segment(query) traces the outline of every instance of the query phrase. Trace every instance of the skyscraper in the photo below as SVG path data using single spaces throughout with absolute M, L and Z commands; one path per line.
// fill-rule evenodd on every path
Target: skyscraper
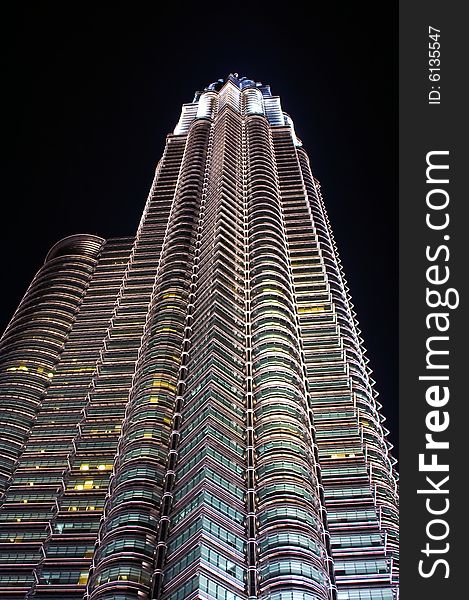
M 360 334 L 317 181 L 290 119 L 268 87 L 235 74 L 209 85 L 184 107 L 175 130 L 168 137 L 135 238 L 104 239 L 90 235 L 72 235 L 52 247 L 0 341 L 0 483 L 3 494 L 0 516 L 0 593 L 6 599 L 77 600 L 189 600 L 197 598 L 233 600 L 389 600 L 397 598 L 397 496 L 393 463 Z

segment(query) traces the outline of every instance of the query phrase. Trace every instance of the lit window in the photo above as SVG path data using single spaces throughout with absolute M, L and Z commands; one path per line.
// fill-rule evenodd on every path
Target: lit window
M 81 585 L 85 585 L 88 581 L 88 575 L 89 575 L 88 571 L 84 572 L 81 572 L 78 580 L 78 584 Z

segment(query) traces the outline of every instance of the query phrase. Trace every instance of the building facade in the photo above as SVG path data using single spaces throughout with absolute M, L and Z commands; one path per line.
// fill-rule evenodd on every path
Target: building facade
M 0 595 L 6 599 L 65 600 L 190 600 L 195 598 L 233 600 L 395 600 L 397 596 L 398 537 L 396 479 L 383 422 L 346 283 L 317 181 L 290 119 L 268 87 L 234 74 L 210 85 L 183 106 L 179 123 L 167 139 L 135 238 L 104 239 L 90 235 L 73 235 L 54 245 L 26 293 L 0 341 Z

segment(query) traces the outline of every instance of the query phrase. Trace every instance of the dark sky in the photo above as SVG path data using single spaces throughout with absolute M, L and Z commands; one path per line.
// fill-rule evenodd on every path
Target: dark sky
M 273 3 L 215 3 L 206 2 L 170 3 L 164 9 L 156 2 L 22 3 L 3 16 L 2 87 L 5 156 L 2 167 L 3 214 L 0 247 L 3 257 L 0 326 L 3 330 L 47 252 L 59 238 L 83 231 L 104 236 L 134 235 L 157 161 L 164 147 L 165 136 L 177 123 L 181 104 L 192 100 L 193 92 L 232 71 L 271 85 L 273 93 L 281 96 L 283 108 L 294 118 L 296 131 L 308 151 L 315 175 L 319 178 L 358 316 L 393 443 L 397 444 L 397 62 L 396 13 L 389 2 L 374 14 L 365 4 L 332 2 L 296 3 L 289 1 L 280 9 Z M 301 4 L 313 7 L 310 13 L 300 11 Z

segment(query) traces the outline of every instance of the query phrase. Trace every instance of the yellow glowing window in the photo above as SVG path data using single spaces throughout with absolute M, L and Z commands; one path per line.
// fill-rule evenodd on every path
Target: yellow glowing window
M 51 372 L 49 372 L 48 375 L 49 378 L 53 378 L 54 374 Z
M 70 506 L 68 509 L 68 511 L 76 511 L 78 510 L 77 506 Z
M 16 518 L 17 523 L 18 522 L 21 522 L 21 518 Z
M 28 371 L 28 367 L 27 367 L 24 365 L 20 365 L 16 367 L 12 367 L 5 369 L 8 371 L 18 371 L 16 370 L 24 371 Z
M 164 417 L 163 421 L 168 424 L 171 423 L 171 419 L 168 417 Z
M 87 571 L 85 572 L 81 572 L 78 580 L 78 584 L 81 585 L 85 585 L 88 581 L 88 577 L 89 573 Z
M 84 489 L 92 489 L 93 487 L 93 480 L 88 480 L 84 482 L 83 490 Z
M 97 467 L 99 471 L 110 470 L 111 470 L 113 465 L 111 464 L 101 464 Z
M 27 499 L 23 499 L 23 503 L 26 504 L 28 503 L 28 500 Z
M 119 430 L 121 430 L 121 425 L 115 425 L 114 429 L 117 430 L 121 431 Z
M 127 580 L 128 578 L 128 576 L 127 575 L 119 574 L 118 579 L 121 580 Z
M 335 459 L 340 458 L 345 458 L 346 456 L 346 454 L 344 453 L 337 453 L 335 454 L 331 454 L 331 458 Z
M 151 397 L 150 399 L 150 403 L 158 403 L 159 401 L 158 397 Z
M 145 432 L 143 436 L 145 438 L 152 438 L 152 433 L 149 433 Z
M 38 373 L 41 373 L 45 370 L 41 367 L 38 367 L 37 370 Z
M 154 380 L 153 385 L 155 387 L 162 387 L 160 388 L 171 389 L 169 390 L 174 391 L 176 390 L 176 386 L 175 385 L 163 380 Z
M 80 491 L 84 489 L 84 488 L 83 484 L 78 484 L 74 486 L 74 490 L 75 489 Z
M 310 306 L 306 307 L 299 307 L 299 313 L 307 313 L 322 312 L 326 309 L 325 308 L 324 306 Z
M 82 463 L 80 466 L 80 470 L 83 471 L 88 471 L 89 469 L 89 464 L 85 463 Z
M 95 506 L 90 506 L 92 505 L 86 507 L 86 511 L 93 511 L 95 510 Z

